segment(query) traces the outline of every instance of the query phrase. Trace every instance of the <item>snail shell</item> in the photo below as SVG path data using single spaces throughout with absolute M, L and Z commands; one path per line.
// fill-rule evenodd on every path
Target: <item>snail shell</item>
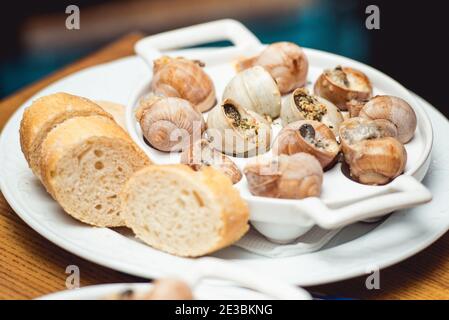
M 363 107 L 369 100 L 354 100 L 354 99 L 346 103 L 347 109 L 347 110 L 349 113 L 349 117 L 358 117 L 360 112 Z
M 269 72 L 276 82 L 282 95 L 283 94 L 290 92 L 296 88 L 301 87 L 305 85 L 309 66 L 308 60 L 302 48 L 295 44 L 290 42 L 277 42 L 266 47 L 258 56 L 240 61 L 237 65 L 237 70 L 242 70 L 254 66 L 262 66 Z
M 230 158 L 214 149 L 206 139 L 202 139 L 196 141 L 187 148 L 181 153 L 181 163 L 189 165 L 195 171 L 201 170 L 205 166 L 210 166 L 222 172 L 230 178 L 233 184 L 234 184 L 240 181 L 242 177 L 242 173 L 236 165 Z
M 140 298 L 143 300 L 193 300 L 193 294 L 188 284 L 183 281 L 176 279 L 164 278 L 166 279 L 159 279 L 155 281 L 153 287 L 151 291 L 145 295 Z
M 283 128 L 278 135 L 273 147 L 273 153 L 277 155 L 284 154 L 290 155 L 301 152 L 307 153 L 313 155 L 320 163 L 324 169 L 329 169 L 336 161 L 340 148 L 332 131 L 325 125 L 319 122 L 311 120 L 302 120 L 300 121 L 294 122 Z
M 239 157 L 247 157 L 267 152 L 270 147 L 271 131 L 271 127 L 267 120 L 258 114 L 250 110 L 246 110 L 234 101 L 230 99 L 226 99 L 222 104 L 217 106 L 210 111 L 208 115 L 207 122 L 208 128 L 207 133 L 213 147 L 218 150 L 227 154 Z
M 275 82 L 269 73 L 263 68 L 259 66 L 256 66 L 240 72 L 236 75 L 233 78 L 226 87 L 223 94 L 223 100 L 228 99 L 228 98 L 236 102 L 245 109 L 254 111 L 263 116 L 269 115 L 272 119 L 279 116 L 281 105 L 281 95 Z
M 323 171 L 319 162 L 311 155 L 304 153 L 297 153 L 291 156 L 283 155 L 270 159 L 259 160 L 253 163 L 248 163 L 244 169 L 244 173 L 247 179 L 250 192 L 256 196 L 291 199 L 302 199 L 308 197 L 316 197 L 320 195 L 323 178 Z
M 194 109 L 190 103 L 186 100 L 178 98 L 152 96 L 148 99 L 142 100 L 136 114 L 136 118 L 140 125 L 144 136 L 151 146 L 161 151 L 169 152 L 172 151 L 179 151 L 190 144 L 191 142 L 201 138 L 202 134 L 206 128 L 204 120 L 201 113 Z
M 343 117 L 339 109 L 329 101 L 317 96 L 311 95 L 306 88 L 298 88 L 282 102 L 281 115 L 283 127 L 290 123 L 300 120 L 312 120 L 319 121 L 326 125 L 337 135 L 339 126 L 343 119 Z
M 343 147 L 348 144 L 352 144 L 363 140 L 370 139 L 376 139 L 386 137 L 390 137 L 397 138 L 397 128 L 389 122 L 382 119 L 376 120 L 371 120 L 359 117 L 355 117 L 345 120 L 340 126 L 339 135 L 341 143 Z
M 342 110 L 347 110 L 347 102 L 354 100 L 364 100 L 369 99 L 372 95 L 372 86 L 368 77 L 360 71 L 349 67 L 345 67 L 337 66 L 336 68 L 324 71 L 316 81 L 314 87 L 314 93 L 330 101 Z
M 416 114 L 410 105 L 404 100 L 400 98 L 392 96 L 376 96 L 366 103 L 360 111 L 359 116 L 364 118 L 376 120 L 377 119 L 381 120 L 381 119 L 389 121 L 397 127 L 397 139 L 402 143 L 407 143 L 413 138 L 415 130 L 416 130 L 417 122 Z
M 173 58 L 164 56 L 154 61 L 153 74 L 153 78 L 151 84 L 151 91 L 158 95 L 181 98 L 189 101 L 198 111 L 203 112 L 208 110 L 214 106 L 215 102 L 215 91 L 213 83 L 211 79 L 202 68 L 203 65 L 199 62 L 186 59 L 181 57 Z
M 407 154 L 403 145 L 396 139 L 388 135 L 394 134 L 389 127 L 382 127 L 378 122 L 360 118 L 352 118 L 342 123 L 340 130 L 340 136 L 344 157 L 346 162 L 349 166 L 351 176 L 361 183 L 373 185 L 380 185 L 385 184 L 401 174 L 404 170 L 407 159 Z

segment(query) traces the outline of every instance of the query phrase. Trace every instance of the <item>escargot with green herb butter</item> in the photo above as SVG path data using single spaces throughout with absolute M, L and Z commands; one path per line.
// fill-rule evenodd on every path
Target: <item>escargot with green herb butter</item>
M 207 134 L 214 148 L 227 154 L 239 157 L 248 157 L 267 152 L 270 148 L 271 130 L 270 124 L 266 119 L 255 112 L 246 109 L 242 107 L 234 101 L 230 99 L 225 99 L 223 103 L 213 108 L 208 115 L 207 122 Z
M 310 94 L 306 88 L 298 88 L 284 100 L 281 110 L 281 116 L 283 127 L 293 122 L 301 120 L 311 120 L 320 122 L 328 126 L 337 136 L 339 126 L 343 119 L 343 117 L 339 109 L 332 103 L 320 97 Z

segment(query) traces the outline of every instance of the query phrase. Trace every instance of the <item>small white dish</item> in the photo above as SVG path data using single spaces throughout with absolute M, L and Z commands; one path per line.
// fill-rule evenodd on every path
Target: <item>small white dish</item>
M 195 299 L 204 300 L 219 300 L 236 299 L 261 300 L 270 299 L 293 300 L 312 300 L 311 295 L 303 289 L 276 279 L 269 275 L 260 274 L 256 271 L 238 267 L 230 263 L 212 258 L 202 258 L 196 260 L 192 269 L 188 272 L 178 272 L 172 276 L 172 278 L 181 279 L 191 288 Z M 108 295 L 121 292 L 127 289 L 132 289 L 138 292 L 147 292 L 151 289 L 151 284 L 141 284 L 98 285 L 84 288 L 77 290 L 68 290 L 44 296 L 40 298 L 53 300 L 68 299 L 101 299 Z M 201 281 L 204 279 L 217 279 L 229 281 L 235 286 L 219 285 L 208 285 Z

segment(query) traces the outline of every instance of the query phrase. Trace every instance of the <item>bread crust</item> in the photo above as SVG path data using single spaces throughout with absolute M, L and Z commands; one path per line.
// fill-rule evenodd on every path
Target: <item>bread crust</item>
M 69 119 L 59 125 L 49 133 L 42 144 L 40 158 L 40 174 L 42 183 L 50 194 L 55 198 L 55 191 L 52 186 L 51 181 L 52 172 L 56 167 L 57 163 L 64 155 L 66 151 L 82 144 L 91 141 L 96 138 L 109 138 L 117 141 L 121 141 L 130 145 L 139 156 L 147 160 L 149 165 L 151 162 L 143 151 L 134 143 L 126 132 L 111 119 L 100 115 L 86 117 L 77 117 Z
M 206 184 L 213 194 L 217 203 L 219 203 L 222 211 L 221 215 L 223 223 L 223 227 L 220 232 L 220 236 L 221 240 L 213 247 L 207 253 L 213 252 L 228 246 L 237 241 L 249 230 L 249 226 L 248 222 L 249 218 L 249 209 L 247 204 L 241 197 L 238 191 L 234 188 L 232 183 L 228 177 L 221 172 L 211 167 L 206 167 L 202 170 L 195 173 L 201 176 L 201 180 Z
M 120 104 L 108 101 L 100 100 L 96 100 L 95 103 L 96 103 L 106 112 L 110 114 L 118 125 L 119 125 L 126 131 L 125 108 L 126 107 Z
M 54 127 L 70 118 L 82 116 L 101 115 L 112 120 L 112 116 L 96 104 L 88 99 L 66 93 L 61 92 L 39 98 L 33 102 L 31 106 L 25 109 L 20 126 L 20 142 L 22 151 L 30 167 L 37 176 L 40 176 L 39 164 L 40 158 L 40 148 L 43 141 L 47 135 Z
M 122 200 L 122 212 L 126 213 L 126 208 L 130 199 L 129 194 L 135 179 L 158 171 L 166 171 L 178 175 L 180 179 L 187 179 L 189 183 L 202 190 L 206 190 L 210 199 L 214 202 L 214 207 L 219 208 L 221 217 L 222 227 L 219 231 L 219 241 L 215 243 L 211 244 L 210 248 L 198 254 L 194 254 L 183 252 L 175 252 L 170 249 L 170 253 L 186 257 L 193 257 L 205 255 L 211 253 L 228 246 L 240 239 L 249 230 L 249 210 L 247 204 L 241 197 L 238 191 L 233 186 L 229 178 L 224 174 L 217 170 L 210 167 L 205 168 L 199 171 L 195 171 L 186 165 L 180 164 L 173 164 L 171 165 L 151 165 L 141 169 L 134 174 L 128 181 L 123 189 L 121 196 Z M 128 227 L 132 227 L 128 222 Z M 125 213 L 125 221 L 127 218 Z

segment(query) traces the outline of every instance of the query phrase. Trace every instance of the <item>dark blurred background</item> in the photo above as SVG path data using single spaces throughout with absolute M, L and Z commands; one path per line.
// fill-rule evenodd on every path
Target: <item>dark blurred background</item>
M 445 88 L 448 71 L 447 33 L 449 24 L 444 0 L 412 1 L 300 0 L 117 0 L 50 0 L 28 1 L 16 0 L 0 6 L 0 30 L 2 42 L 0 56 L 0 98 L 5 97 L 22 87 L 81 57 L 124 34 L 134 31 L 141 31 L 149 34 L 211 20 L 228 17 L 242 21 L 264 42 L 286 40 L 295 42 L 303 46 L 325 50 L 347 56 L 369 64 L 388 74 L 433 104 L 449 117 Z M 69 31 L 65 27 L 65 8 L 72 3 L 80 7 L 81 13 L 81 29 Z M 369 30 L 365 27 L 366 7 L 373 4 L 380 8 L 380 30 Z

